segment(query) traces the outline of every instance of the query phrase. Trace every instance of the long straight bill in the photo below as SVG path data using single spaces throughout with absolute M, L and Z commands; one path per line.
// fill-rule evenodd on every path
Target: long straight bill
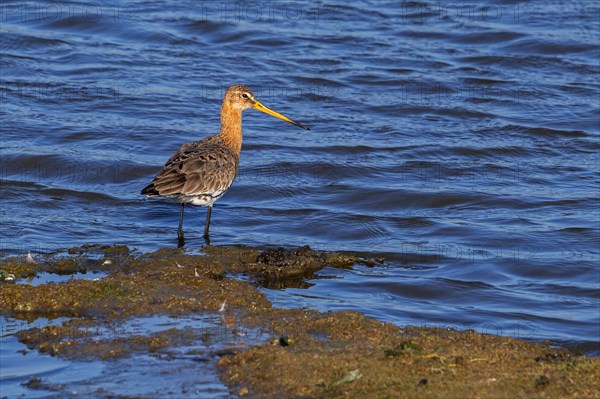
M 303 125 L 277 112 L 267 107 L 261 103 L 257 100 L 256 99 L 253 108 L 260 111 L 290 123 L 302 128 L 306 130 L 310 130 L 310 128 Z

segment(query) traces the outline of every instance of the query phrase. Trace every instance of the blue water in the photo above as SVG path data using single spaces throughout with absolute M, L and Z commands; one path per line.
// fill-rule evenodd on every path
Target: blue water
M 158 398 L 229 398 L 227 388 L 219 381 L 215 364 L 218 352 L 231 352 L 231 348 L 240 347 L 241 336 L 222 326 L 219 315 L 207 315 L 186 317 L 152 316 L 135 318 L 108 326 L 90 326 L 82 341 L 106 341 L 124 339 L 142 335 L 147 336 L 173 329 L 184 330 L 188 337 L 195 337 L 175 348 L 167 348 L 149 353 L 131 351 L 130 356 L 103 361 L 67 360 L 39 353 L 18 343 L 14 333 L 21 329 L 34 327 L 41 328 L 49 324 L 56 325 L 65 320 L 57 319 L 51 321 L 40 319 L 33 323 L 0 317 L 2 325 L 0 341 L 3 366 L 0 372 L 0 397 L 89 398 L 104 398 L 118 396 L 130 396 L 134 393 L 139 397 Z M 243 330 L 244 342 L 255 344 L 264 340 L 263 334 L 253 330 Z M 41 388 L 33 390 L 25 385 L 32 375 L 41 380 Z M 202 340 L 206 334 L 211 339 Z
M 310 288 L 268 292 L 277 304 L 356 310 L 392 323 L 457 327 L 553 342 L 592 355 L 599 355 L 600 170 L 600 9 L 596 1 L 545 1 L 415 2 L 368 0 L 349 2 L 199 2 L 191 1 L 107 2 L 4 1 L 0 6 L 1 252 L 6 255 L 55 252 L 86 243 L 126 244 L 144 251 L 175 246 L 179 206 L 142 198 L 139 193 L 179 144 L 217 132 L 220 102 L 226 86 L 238 82 L 250 85 L 263 103 L 313 128 L 307 132 L 258 112 L 246 111 L 240 173 L 231 190 L 214 206 L 211 229 L 213 245 L 300 246 L 386 257 L 384 267 L 328 270 L 321 274 L 336 278 L 315 280 Z M 205 212 L 197 208 L 187 210 L 185 224 L 188 249 L 200 247 Z

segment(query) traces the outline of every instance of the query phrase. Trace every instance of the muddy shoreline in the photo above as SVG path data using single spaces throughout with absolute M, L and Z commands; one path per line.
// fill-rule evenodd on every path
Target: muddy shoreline
M 2 260 L 0 267 L 0 310 L 3 316 L 32 321 L 39 318 L 69 317 L 59 325 L 29 328 L 18 332 L 18 339 L 30 349 L 67 359 L 86 361 L 110 361 L 141 353 L 168 356 L 173 348 L 194 342 L 210 340 L 212 332 L 175 328 L 152 334 L 133 334 L 117 337 L 97 337 L 89 332 L 134 317 L 153 315 L 184 316 L 207 313 L 218 314 L 222 327 L 234 332 L 248 328 L 262 333 L 260 342 L 242 342 L 209 355 L 231 395 L 260 398 L 291 397 L 344 397 L 361 398 L 384 397 L 432 398 L 497 397 L 596 397 L 600 391 L 600 359 L 580 356 L 547 344 L 458 330 L 414 327 L 403 328 L 368 318 L 357 312 L 321 312 L 310 309 L 275 309 L 259 287 L 280 288 L 300 286 L 324 267 L 352 268 L 357 263 L 377 268 L 384 260 L 337 253 L 314 251 L 307 246 L 291 249 L 276 248 L 263 251 L 247 247 L 205 247 L 202 255 L 191 255 L 176 249 L 163 249 L 147 254 L 136 253 L 125 246 L 85 245 L 61 254 L 34 259 L 10 258 Z M 33 285 L 17 283 L 41 273 L 68 275 L 90 273 L 91 279 L 71 279 L 64 282 Z M 31 389 L 58 390 L 42 378 L 33 378 L 26 384 Z M 96 397 L 122 397 L 109 392 L 98 391 Z M 94 272 L 103 277 L 93 279 Z

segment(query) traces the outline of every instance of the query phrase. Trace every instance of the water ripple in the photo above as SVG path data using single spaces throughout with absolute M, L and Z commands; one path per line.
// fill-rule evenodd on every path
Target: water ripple
M 525 328 L 530 339 L 547 339 L 597 354 L 598 320 L 599 199 L 598 38 L 597 6 L 581 2 L 541 2 L 534 15 L 520 13 L 513 1 L 493 4 L 502 13 L 492 16 L 490 2 L 478 3 L 470 16 L 434 2 L 405 3 L 364 0 L 350 3 L 236 3 L 231 10 L 188 0 L 172 2 L 59 3 L 41 0 L 34 3 L 9 1 L 2 4 L 0 112 L 2 134 L 0 168 L 2 196 L 1 253 L 54 252 L 88 242 L 124 243 L 144 251 L 176 245 L 178 206 L 167 201 L 145 200 L 139 193 L 179 144 L 217 132 L 223 88 L 236 81 L 249 84 L 265 104 L 313 128 L 309 133 L 249 109 L 244 115 L 244 141 L 238 180 L 213 210 L 213 245 L 298 246 L 384 256 L 387 263 L 377 268 L 322 272 L 338 278 L 317 280 L 309 289 L 280 292 L 289 303 L 328 310 L 352 309 L 398 324 L 440 324 L 518 336 Z M 190 247 L 202 245 L 201 233 L 205 209 L 187 210 L 185 225 Z

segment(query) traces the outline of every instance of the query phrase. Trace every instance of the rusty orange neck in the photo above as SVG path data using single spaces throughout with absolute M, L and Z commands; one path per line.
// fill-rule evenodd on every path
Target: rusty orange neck
M 239 154 L 241 150 L 242 140 L 242 110 L 232 107 L 228 102 L 224 102 L 221 109 L 221 126 L 219 134 L 225 143 L 232 148 L 235 152 Z

